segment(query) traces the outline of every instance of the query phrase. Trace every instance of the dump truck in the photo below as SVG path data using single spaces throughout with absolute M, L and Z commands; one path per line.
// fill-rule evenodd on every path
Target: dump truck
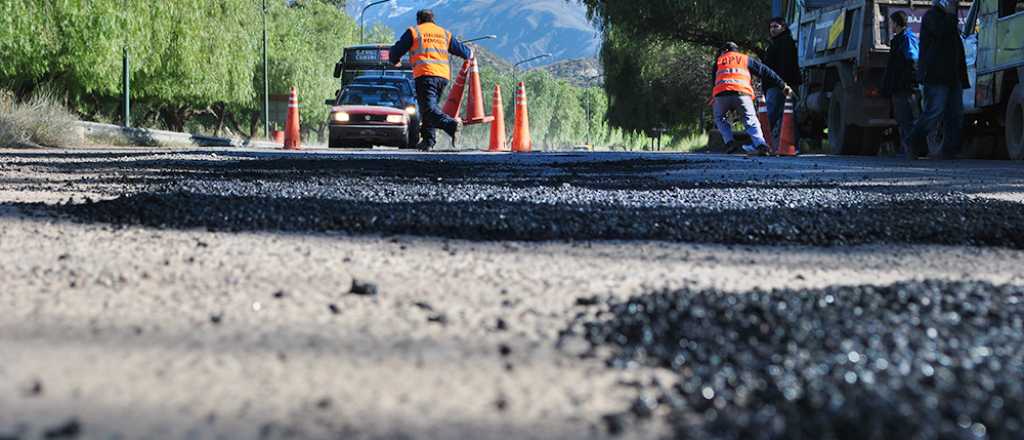
M 909 14 L 912 31 L 919 32 L 922 17 L 931 7 L 931 1 L 913 0 L 776 0 L 773 7 L 791 23 L 791 31 L 797 40 L 800 64 L 805 81 L 799 91 L 800 127 L 802 135 L 813 142 L 827 139 L 833 154 L 875 155 L 884 142 L 895 143 L 896 132 L 889 99 L 881 95 L 881 86 L 888 60 L 890 35 L 888 16 L 899 9 Z M 982 157 L 1021 157 L 1024 153 L 1022 146 L 1020 96 L 1023 92 L 1017 86 L 1024 60 L 1021 47 L 1024 24 L 1024 0 L 977 0 L 959 2 L 960 21 L 964 36 L 972 88 L 964 91 L 965 115 L 965 145 L 972 154 Z M 930 149 L 941 145 L 940 129 L 929 139 Z

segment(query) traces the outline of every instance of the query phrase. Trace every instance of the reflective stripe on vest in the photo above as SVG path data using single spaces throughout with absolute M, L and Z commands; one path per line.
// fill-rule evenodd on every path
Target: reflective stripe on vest
M 410 60 L 413 67 L 413 73 L 416 78 L 423 76 L 435 76 L 450 79 L 449 54 L 448 50 L 451 40 L 451 34 L 436 24 L 430 23 L 425 23 L 408 29 L 413 37 L 413 42 L 410 52 Z
M 749 59 L 747 55 L 736 52 L 727 52 L 719 57 L 716 63 L 717 68 L 716 77 L 716 81 L 712 95 L 716 96 L 725 92 L 734 92 L 751 96 L 755 96 L 751 82 L 751 75 L 748 67 Z

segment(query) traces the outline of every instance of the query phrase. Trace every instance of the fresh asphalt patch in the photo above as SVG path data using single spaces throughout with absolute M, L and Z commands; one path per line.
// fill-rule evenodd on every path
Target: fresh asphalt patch
M 1024 210 L 1019 203 L 979 198 L 956 192 L 916 191 L 852 185 L 847 181 L 812 178 L 768 180 L 734 176 L 750 163 L 723 163 L 693 159 L 528 162 L 511 164 L 494 160 L 333 159 L 175 160 L 162 158 L 129 160 L 117 166 L 105 161 L 46 164 L 63 172 L 90 173 L 92 180 L 116 182 L 130 188 L 114 199 L 58 205 L 36 205 L 30 207 L 85 222 L 172 228 L 201 228 L 220 231 L 344 232 L 358 234 L 406 234 L 477 240 L 656 240 L 733 244 L 841 245 L 887 243 L 998 246 L 1024 249 Z M 685 169 L 707 177 L 674 181 L 670 174 Z
M 807 290 L 780 290 L 739 293 L 710 290 L 657 291 L 624 301 L 606 300 L 582 304 L 587 311 L 571 323 L 562 338 L 584 338 L 593 348 L 578 355 L 586 357 L 610 348 L 607 361 L 611 368 L 660 367 L 674 372 L 674 383 L 639 384 L 640 395 L 631 407 L 605 417 L 609 430 L 661 414 L 675 431 L 675 438 L 738 439 L 863 439 L 867 438 L 1024 439 L 1024 286 L 995 286 L 987 283 L 929 281 L 880 286 L 854 286 Z

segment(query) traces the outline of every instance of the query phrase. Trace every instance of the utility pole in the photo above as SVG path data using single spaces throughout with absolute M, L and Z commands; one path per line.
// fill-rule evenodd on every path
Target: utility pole
M 124 29 L 126 33 L 125 40 L 123 44 L 122 82 L 123 112 L 123 127 L 131 127 L 130 112 L 130 62 L 128 46 L 127 33 L 130 28 L 127 24 L 128 18 L 128 0 L 125 0 L 123 4 L 125 17 Z
M 266 0 L 262 1 L 262 15 L 263 39 L 262 52 L 263 74 L 263 109 L 264 131 L 264 138 L 270 139 L 269 106 L 269 90 L 268 67 L 267 52 L 268 40 L 266 14 L 267 11 Z

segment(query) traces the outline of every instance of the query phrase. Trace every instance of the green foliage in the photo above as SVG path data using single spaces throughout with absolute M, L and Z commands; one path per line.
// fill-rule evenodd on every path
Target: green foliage
M 278 3 L 269 9 L 268 27 L 277 31 L 270 33 L 269 62 L 270 94 L 287 94 L 292 86 L 296 88 L 302 103 L 300 115 L 306 125 L 321 125 L 327 120 L 329 108 L 321 104 L 323 100 L 333 95 L 339 84 L 332 75 L 335 63 L 340 57 L 344 47 L 354 44 L 358 39 L 358 29 L 354 21 L 346 14 L 334 6 L 324 2 L 307 0 L 288 7 Z M 262 90 L 262 70 L 258 68 L 256 76 L 257 89 Z
M 604 93 L 597 87 L 582 88 L 574 86 L 565 80 L 556 78 L 546 71 L 538 69 L 519 74 L 518 80 L 526 85 L 530 129 L 535 149 L 551 149 L 585 145 L 589 142 L 593 146 L 604 148 L 626 148 L 643 142 L 633 137 L 624 136 L 622 131 L 610 128 L 605 120 L 607 101 Z M 501 87 L 507 134 L 511 138 L 515 110 L 514 99 L 516 88 L 511 73 L 500 71 L 490 66 L 483 65 L 481 71 L 486 114 L 491 114 L 492 98 L 495 84 Z M 486 125 L 467 127 L 463 143 L 467 145 L 488 146 L 490 126 Z M 590 123 L 588 127 L 588 113 Z
M 261 0 L 1 0 L 0 11 L 0 87 L 8 87 L 24 98 L 40 87 L 52 87 L 78 113 L 92 120 L 119 121 L 122 59 L 126 47 L 130 57 L 134 125 L 173 129 L 212 130 L 215 134 L 223 128 L 251 136 L 258 132 L 263 100 L 262 35 Z M 323 133 L 329 110 L 321 101 L 333 95 L 339 84 L 331 72 L 344 47 L 358 43 L 359 27 L 334 0 L 269 0 L 267 9 L 269 85 L 271 95 L 283 95 L 296 86 L 301 101 L 301 115 L 305 128 Z M 602 147 L 643 142 L 609 127 L 604 115 L 609 103 L 601 89 L 577 87 L 537 69 L 519 75 L 527 88 L 532 136 L 538 149 L 593 143 Z M 509 136 L 514 116 L 514 80 L 509 73 L 485 64 L 482 72 L 487 114 L 495 84 L 501 84 Z M 379 23 L 366 30 L 366 42 L 391 43 L 396 39 L 393 32 Z M 468 128 L 467 142 L 486 146 L 489 133 L 487 125 Z
M 767 0 L 743 1 L 699 0 L 693 1 L 659 0 L 628 2 L 605 0 L 568 0 L 585 4 L 591 18 L 601 29 L 604 41 L 601 57 L 605 72 L 605 86 L 609 99 L 608 120 L 611 125 L 633 133 L 640 133 L 658 126 L 668 127 L 674 138 L 680 139 L 697 130 L 699 115 L 708 111 L 706 103 L 710 95 L 710 78 L 712 58 L 716 48 L 726 41 L 734 41 L 751 53 L 760 54 L 767 42 L 766 22 L 770 16 L 771 2 Z

